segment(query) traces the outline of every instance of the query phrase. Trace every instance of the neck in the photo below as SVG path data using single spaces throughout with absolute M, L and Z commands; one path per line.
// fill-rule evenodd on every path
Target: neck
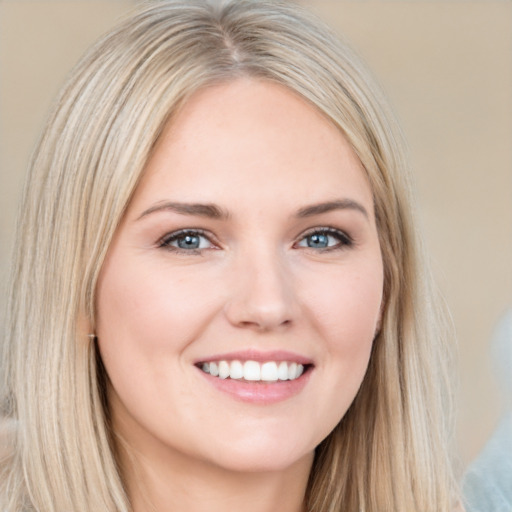
M 192 460 L 175 452 L 172 457 L 148 458 L 128 448 L 119 451 L 125 480 L 133 512 L 217 512 L 229 510 L 244 510 L 244 512 L 303 512 L 306 487 L 314 454 L 307 455 L 285 470 L 271 471 L 231 471 L 203 461 Z

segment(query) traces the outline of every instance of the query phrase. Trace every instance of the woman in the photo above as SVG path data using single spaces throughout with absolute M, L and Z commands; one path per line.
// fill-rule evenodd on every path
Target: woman
M 240 507 L 253 511 L 282 510 L 444 511 L 453 509 L 454 495 L 442 411 L 445 356 L 424 264 L 420 260 L 412 224 L 408 180 L 397 130 L 369 76 L 347 48 L 323 26 L 292 4 L 240 0 L 219 5 L 188 2 L 159 2 L 146 7 L 97 44 L 75 69 L 53 112 L 36 153 L 25 192 L 12 285 L 8 339 L 5 344 L 4 410 L 13 425 L 14 447 L 2 474 L 2 508 L 9 511 L 130 510 L 213 510 Z

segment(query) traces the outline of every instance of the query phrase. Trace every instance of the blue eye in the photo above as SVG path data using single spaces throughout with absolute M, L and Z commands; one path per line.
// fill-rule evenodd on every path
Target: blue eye
M 333 237 L 323 233 L 315 233 L 317 234 L 310 235 L 306 237 L 307 246 L 311 248 L 325 248 L 329 247 L 331 240 L 329 239 L 333 239 Z
M 209 249 L 215 246 L 210 241 L 201 231 L 193 230 L 182 230 L 165 236 L 160 242 L 159 246 L 167 249 L 188 252 L 198 251 L 202 249 Z
M 329 229 L 318 229 L 307 234 L 298 242 L 297 246 L 315 249 L 325 250 L 341 248 L 351 246 L 353 242 L 349 236 L 340 231 L 331 228 Z

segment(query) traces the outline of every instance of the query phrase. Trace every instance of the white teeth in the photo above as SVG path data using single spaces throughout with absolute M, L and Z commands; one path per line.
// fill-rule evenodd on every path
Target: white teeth
M 219 364 L 219 377 L 223 379 L 224 379 L 230 376 L 230 366 L 228 362 L 224 361 L 220 361 Z
M 278 376 L 279 380 L 288 380 L 288 364 L 284 361 L 280 363 L 278 369 Z
M 212 362 L 210 363 L 209 364 L 209 373 L 213 376 L 218 376 L 219 374 L 218 367 L 217 363 L 213 362 Z
M 246 361 L 243 366 L 244 379 L 250 381 L 257 381 L 261 380 L 261 366 L 258 362 L 254 361 Z
M 205 362 L 200 366 L 204 372 L 216 377 L 223 379 L 243 379 L 247 381 L 259 381 L 270 382 L 292 380 L 299 378 L 304 373 L 304 366 L 295 362 L 278 362 L 270 361 L 262 363 L 250 360 L 243 363 L 237 360 L 231 361 L 222 360 L 214 362 Z
M 261 365 L 261 380 L 266 381 L 277 381 L 278 379 L 278 373 L 277 364 L 274 362 L 268 362 Z
M 233 379 L 239 379 L 243 378 L 244 375 L 242 363 L 236 360 L 231 362 L 230 367 L 230 378 Z

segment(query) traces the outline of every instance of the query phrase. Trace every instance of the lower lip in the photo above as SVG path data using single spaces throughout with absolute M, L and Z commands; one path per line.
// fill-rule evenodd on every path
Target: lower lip
M 252 382 L 228 378 L 224 379 L 212 376 L 199 369 L 198 370 L 208 382 L 220 391 L 227 394 L 240 401 L 245 402 L 263 405 L 267 405 L 276 403 L 287 400 L 300 393 L 307 383 L 312 372 L 312 368 L 310 368 L 298 378 L 290 381 L 282 381 L 264 382 L 262 381 Z

